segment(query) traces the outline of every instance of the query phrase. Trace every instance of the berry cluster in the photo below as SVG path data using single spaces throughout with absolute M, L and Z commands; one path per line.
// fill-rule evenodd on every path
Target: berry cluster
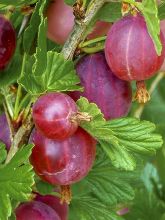
M 163 47 L 161 54 L 157 55 L 153 41 L 150 36 L 143 16 L 138 13 L 126 16 L 112 25 L 110 23 L 98 21 L 93 30 L 85 39 L 93 39 L 99 36 L 107 35 L 104 51 L 83 56 L 76 64 L 76 70 L 79 77 L 81 86 L 84 88 L 83 92 L 77 91 L 71 92 L 67 94 L 58 92 L 53 92 L 47 93 L 39 97 L 32 107 L 32 116 L 35 127 L 32 132 L 30 137 L 29 142 L 34 144 L 30 160 L 36 174 L 43 180 L 55 186 L 68 186 L 82 180 L 89 172 L 95 160 L 97 140 L 81 128 L 81 121 L 85 120 L 90 123 L 92 119 L 87 113 L 79 112 L 76 102 L 81 96 L 85 97 L 91 102 L 95 103 L 101 110 L 106 120 L 110 120 L 122 117 L 127 116 L 131 107 L 132 99 L 132 91 L 130 82 L 134 80 L 141 83 L 145 80 L 151 78 L 160 69 L 165 57 L 165 40 L 162 32 L 160 37 Z M 43 196 L 36 193 L 33 200 L 30 202 L 20 204 L 15 211 L 17 220 L 35 219 L 44 220 L 67 220 L 68 216 L 68 208 L 67 204 L 61 205 L 59 198 L 49 195 Z M 51 3 L 47 10 L 48 24 L 48 30 L 47 34 L 48 38 L 59 44 L 64 44 L 72 30 L 74 25 L 74 19 L 72 7 L 66 5 L 63 0 Z M 4 17 L 0 15 L 0 70 L 4 69 L 11 59 L 14 53 L 16 45 L 16 34 L 10 22 Z M 0 117 L 0 141 L 6 144 L 7 151 L 9 151 L 11 144 L 10 130 L 6 116 L 3 113 Z M 145 102 L 144 93 L 140 87 L 140 96 L 144 96 L 142 102 Z
M 78 127 L 79 117 L 78 110 L 76 104 L 67 94 L 59 93 L 47 93 L 39 98 L 34 105 L 32 114 L 36 129 L 32 132 L 31 139 L 35 146 L 33 149 L 32 154 L 30 159 L 36 173 L 44 180 L 52 184 L 63 185 L 69 185 L 74 183 L 82 179 L 90 170 L 92 165 L 95 158 L 96 145 L 96 141 L 88 134 L 82 129 Z

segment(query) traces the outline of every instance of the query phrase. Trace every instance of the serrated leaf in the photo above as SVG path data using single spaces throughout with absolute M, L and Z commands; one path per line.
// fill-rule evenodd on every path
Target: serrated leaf
M 0 164 L 3 163 L 6 158 L 7 154 L 7 153 L 6 149 L 5 144 L 0 141 Z
M 80 81 L 74 69 L 74 65 L 72 61 L 66 61 L 61 54 L 55 52 L 49 51 L 47 52 L 46 30 L 47 28 L 47 20 L 42 17 L 42 9 L 39 9 L 41 16 L 41 23 L 39 27 L 38 40 L 38 44 L 35 55 L 32 57 L 31 62 L 32 68 L 27 68 L 28 71 L 25 71 L 21 77 L 18 81 L 26 90 L 28 92 L 32 94 L 33 95 L 38 95 L 51 91 L 68 91 L 79 90 L 82 88 L 78 85 Z M 27 65 L 29 65 L 28 62 Z
M 24 50 L 27 54 L 28 53 L 30 49 L 35 37 L 38 32 L 38 29 L 41 22 L 41 19 L 43 19 L 43 14 L 46 3 L 46 0 L 45 1 L 39 0 L 41 1 L 38 1 L 35 7 L 35 9 L 31 17 L 29 25 L 24 32 L 23 41 Z
M 77 84 L 79 84 L 79 79 L 74 69 L 74 65 L 72 61 L 66 61 L 61 54 L 55 52 L 49 51 L 47 54 L 47 66 L 46 71 L 42 73 L 36 72 L 32 74 L 24 74 L 24 75 L 19 81 L 19 82 L 27 91 L 33 95 L 37 95 L 45 92 L 52 91 L 66 91 L 81 90 L 81 87 Z
M 92 191 L 99 199 L 103 204 L 108 204 L 106 205 L 114 206 L 118 203 L 123 203 L 133 199 L 134 197 L 134 193 L 133 184 L 138 182 L 137 180 L 139 179 L 141 171 L 141 167 L 142 167 L 140 163 L 138 165 L 138 169 L 132 172 L 118 170 L 118 169 L 114 168 L 111 163 L 109 159 L 103 151 L 103 149 L 102 151 L 98 145 L 97 147 L 98 151 L 95 164 L 89 174 L 89 175 L 83 180 L 89 184 L 86 187 Z
M 104 150 L 111 160 L 113 165 L 118 168 L 127 170 L 131 170 L 135 169 L 136 165 L 135 154 L 146 155 L 150 155 L 154 153 L 161 147 L 163 142 L 161 136 L 153 133 L 155 129 L 155 125 L 153 123 L 145 121 L 141 121 L 135 118 L 123 118 L 109 121 L 105 121 L 102 116 L 101 112 L 96 105 L 92 103 L 90 104 L 86 98 L 80 98 L 77 102 L 80 111 L 89 113 L 93 118 L 91 122 L 83 122 L 79 125 L 83 128 L 94 137 L 98 140 Z
M 123 218 L 117 215 L 109 206 L 106 206 L 98 200 L 87 195 L 82 195 L 82 196 L 75 198 L 77 197 L 73 197 L 70 208 L 70 219 L 73 220 L 78 220 L 76 219 L 83 220 L 92 220 L 96 219 L 101 220 L 123 220 Z
M 113 165 L 118 168 L 124 168 L 126 170 L 134 170 L 136 167 L 136 161 L 132 154 L 129 153 L 125 147 L 123 147 L 121 148 L 119 144 L 114 142 L 112 146 L 109 142 L 108 142 L 100 140 L 99 142 L 104 150 L 107 154 L 111 160 Z
M 31 153 L 31 152 L 33 145 L 26 145 L 28 146 L 23 146 L 15 155 L 8 164 L 4 165 L 0 170 L 0 202 L 1 206 L 0 211 L 0 219 L 4 220 L 8 218 L 11 214 L 11 200 L 13 199 L 19 201 L 17 202 L 28 200 L 29 197 L 32 189 L 31 188 L 34 183 L 34 179 L 33 178 L 34 174 L 32 171 L 32 167 L 27 161 Z
M 154 42 L 155 48 L 157 52 L 158 55 L 161 55 L 162 47 L 162 45 L 160 41 L 160 24 L 158 16 L 158 10 L 157 5 L 155 0 L 143 0 L 142 3 L 136 3 L 138 7 L 138 8 L 142 13 L 144 16 L 147 26 L 149 33 L 152 38 Z

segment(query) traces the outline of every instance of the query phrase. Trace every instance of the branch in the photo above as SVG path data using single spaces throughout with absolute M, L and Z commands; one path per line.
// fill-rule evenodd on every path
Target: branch
M 87 8 L 87 11 L 85 15 L 85 18 L 81 21 L 76 21 L 72 32 L 69 38 L 66 42 L 63 48 L 61 53 L 63 54 L 65 59 L 72 59 L 74 55 L 74 53 L 79 44 L 80 44 L 81 40 L 85 40 L 83 38 L 83 34 L 85 33 L 87 28 L 89 24 L 92 20 L 99 10 L 103 5 L 106 1 L 107 0 L 92 0 L 89 6 L 89 11 Z
M 165 72 L 160 72 L 157 76 L 152 83 L 150 88 L 148 92 L 149 92 L 150 96 L 152 94 L 159 83 L 162 79 L 164 76 L 165 78 Z M 145 105 L 146 104 L 140 104 L 139 106 L 134 113 L 134 117 L 139 118 L 140 118 L 143 112 Z
M 8 163 L 12 158 L 18 150 L 19 147 L 25 143 L 26 143 L 31 131 L 33 127 L 32 116 L 32 114 L 29 114 L 29 115 L 26 119 L 22 126 L 20 127 L 15 135 L 9 152 L 6 159 L 5 163 Z

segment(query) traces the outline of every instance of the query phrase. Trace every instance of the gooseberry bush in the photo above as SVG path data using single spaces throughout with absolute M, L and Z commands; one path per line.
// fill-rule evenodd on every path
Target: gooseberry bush
M 115 220 L 131 220 L 135 219 L 148 220 L 163 220 L 165 216 L 165 158 L 163 141 L 165 137 L 165 91 L 164 87 L 165 79 L 165 1 L 144 0 L 140 1 L 130 0 L 119 1 L 103 0 L 1 0 L 0 5 L 0 220 Z

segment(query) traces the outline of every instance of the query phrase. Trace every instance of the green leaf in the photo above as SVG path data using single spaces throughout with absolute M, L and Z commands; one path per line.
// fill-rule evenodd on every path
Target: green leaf
M 126 220 L 132 220 L 136 219 L 143 220 L 156 220 L 161 219 L 161 217 L 165 211 L 164 205 L 162 203 L 156 196 L 152 191 L 152 193 L 148 193 L 147 190 L 143 189 L 137 191 L 133 206 L 130 209 L 130 211 L 125 217 Z
M 32 145 L 26 145 L 28 146 L 23 146 L 15 155 L 8 164 L 4 165 L 0 170 L 0 202 L 1 206 L 0 211 L 0 219 L 3 220 L 7 220 L 8 218 L 11 214 L 11 201 L 9 200 L 16 200 L 19 202 L 24 201 L 29 199 L 30 195 L 32 189 L 31 188 L 34 183 L 32 168 L 32 167 L 27 161 L 31 153 L 32 147 Z
M 118 216 L 117 216 L 115 212 L 111 210 L 109 206 L 106 206 L 101 202 L 95 198 L 90 197 L 92 196 L 86 195 L 82 195 L 79 197 L 73 197 L 70 207 L 70 220 L 90 220 L 94 219 L 103 220 L 123 220 L 123 218 Z
M 136 3 L 138 7 L 138 8 L 142 13 L 144 16 L 147 26 L 149 33 L 152 38 L 154 42 L 155 48 L 157 52 L 158 55 L 161 55 L 162 47 L 162 45 L 160 41 L 160 24 L 158 16 L 158 10 L 157 5 L 155 0 L 143 0 L 142 3 Z
M 3 144 L 0 140 L 0 164 L 1 164 L 5 161 L 7 154 L 7 153 L 6 149 L 5 144 Z
M 84 181 L 88 183 L 87 188 L 92 191 L 103 204 L 106 204 L 112 206 L 116 205 L 118 203 L 123 203 L 133 199 L 134 197 L 134 192 L 133 185 L 139 183 L 139 179 L 141 172 L 141 167 L 142 167 L 140 163 L 138 164 L 138 168 L 134 171 L 132 172 L 124 171 L 116 169 L 111 163 L 109 159 L 105 153 L 101 150 L 99 146 L 97 146 L 98 151 L 95 164 L 89 174 L 84 180 Z
M 34 3 L 38 1 L 36 0 L 30 0 L 32 1 L 28 0 L 13 0 L 15 1 L 11 0 L 1 0 L 0 4 L 0 8 L 6 7 L 12 5 L 16 7 L 20 7 L 26 5 L 34 4 Z
M 154 187 L 153 182 L 153 180 L 155 184 L 156 182 L 157 187 L 160 183 L 160 181 L 157 169 L 156 168 L 153 164 L 149 163 L 147 163 L 144 169 L 141 177 L 144 184 L 148 192 L 150 192 L 154 191 Z
M 135 158 L 135 154 L 144 155 L 150 155 L 155 154 L 157 149 L 159 149 L 162 145 L 163 141 L 161 136 L 153 133 L 156 128 L 154 124 L 150 122 L 145 121 L 141 121 L 137 119 L 133 118 L 120 118 L 122 119 L 118 119 L 107 122 L 107 124 L 105 127 L 110 128 L 114 135 L 114 141 L 105 141 L 104 144 L 106 143 L 106 151 L 110 157 L 114 165 L 119 168 L 126 167 L 124 168 L 128 170 L 132 170 L 135 168 L 136 164 Z M 109 149 L 107 143 L 109 143 L 110 144 Z
M 165 1 L 164 1 L 159 5 L 158 10 L 159 19 L 161 20 L 165 19 Z
M 113 141 L 115 142 L 111 145 L 108 141 L 101 141 L 103 140 L 99 141 L 102 147 L 107 154 L 111 160 L 113 165 L 118 168 L 128 170 L 134 170 L 136 167 L 136 161 L 132 154 L 128 152 L 126 148 L 123 145 L 121 149 L 120 145 L 117 142 Z
M 97 20 L 102 20 L 108 22 L 114 22 L 122 17 L 121 10 L 121 3 L 119 2 L 113 3 L 115 2 L 109 2 L 111 3 L 106 3 L 99 11 L 96 16 Z
M 154 134 L 155 126 L 153 123 L 145 121 L 141 121 L 137 119 L 133 118 L 123 118 L 109 121 L 105 121 L 102 116 L 101 112 L 96 105 L 92 103 L 90 104 L 86 98 L 80 98 L 77 102 L 80 111 L 89 113 L 93 118 L 91 122 L 83 122 L 79 125 L 83 128 L 94 137 L 97 139 L 101 146 L 109 157 L 111 159 L 112 163 L 115 167 L 127 170 L 131 170 L 135 169 L 136 165 L 136 161 L 135 154 L 144 155 L 151 155 L 155 153 L 157 149 L 161 148 L 162 142 L 162 138 L 159 134 Z
M 29 26 L 28 26 L 24 32 L 23 41 L 24 50 L 27 54 L 28 53 L 31 47 L 35 37 L 38 32 L 39 26 L 41 22 L 42 19 L 43 21 L 43 13 L 46 6 L 46 0 L 45 1 L 39 0 L 41 1 L 38 1 L 35 7 L 35 11 L 33 13 L 31 17 Z
M 47 53 L 46 29 L 47 31 L 47 20 L 42 17 L 43 8 L 39 9 L 41 16 L 41 22 L 39 27 L 38 40 L 38 44 L 35 55 L 30 59 L 30 65 L 29 62 L 29 58 L 27 65 L 26 69 L 22 76 L 18 81 L 25 89 L 25 90 L 33 95 L 39 95 L 46 92 L 53 91 L 67 91 L 80 90 L 81 87 L 78 85 L 80 81 L 74 69 L 74 65 L 72 61 L 66 61 L 61 54 L 55 52 L 49 51 Z
M 61 54 L 54 52 L 49 51 L 47 54 L 47 67 L 45 71 L 43 73 L 36 71 L 32 73 L 28 74 L 25 73 L 21 79 L 20 78 L 19 82 L 27 91 L 33 95 L 37 95 L 45 92 L 52 91 L 68 91 L 79 90 L 82 88 L 78 85 L 79 83 L 79 79 L 74 69 L 74 65 L 72 61 L 66 61 Z
M 54 186 L 46 182 L 44 182 L 40 180 L 38 181 L 36 181 L 36 187 L 38 192 L 43 195 L 51 194 L 53 191 L 54 190 Z
M 65 0 L 65 3 L 71 6 L 77 1 L 75 0 Z

